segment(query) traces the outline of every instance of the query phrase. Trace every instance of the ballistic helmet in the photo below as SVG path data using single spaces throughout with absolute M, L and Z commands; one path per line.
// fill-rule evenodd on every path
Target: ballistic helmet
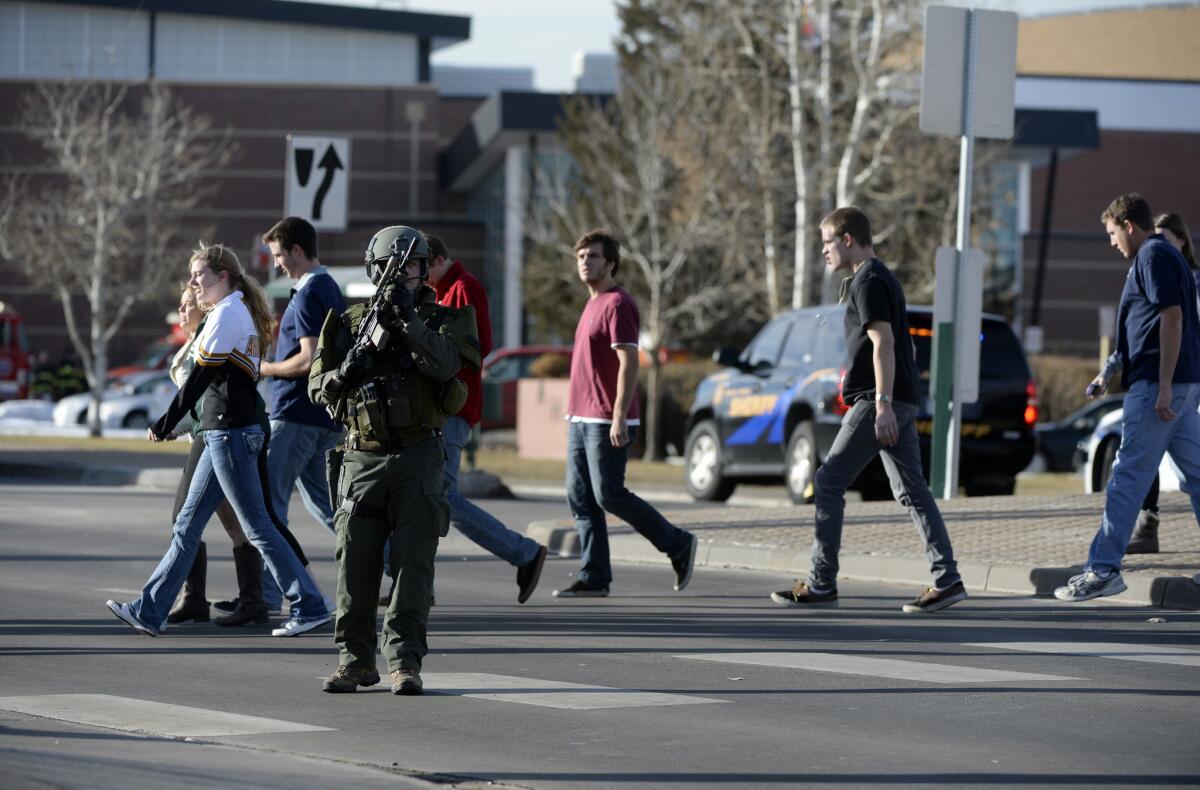
M 373 283 L 377 285 L 391 256 L 403 256 L 415 238 L 416 242 L 411 257 L 420 262 L 420 270 L 419 279 L 424 280 L 428 274 L 430 258 L 430 249 L 424 237 L 415 229 L 405 226 L 389 226 L 376 232 L 368 244 L 365 253 L 365 270 Z

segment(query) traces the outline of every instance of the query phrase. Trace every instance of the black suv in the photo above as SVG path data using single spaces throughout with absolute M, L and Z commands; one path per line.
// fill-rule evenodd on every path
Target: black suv
M 812 502 L 814 472 L 828 453 L 847 408 L 839 391 L 847 357 L 844 339 L 845 306 L 824 306 L 786 312 L 769 321 L 740 354 L 734 349 L 723 349 L 713 356 L 727 368 L 704 379 L 698 387 L 688 416 L 684 482 L 694 499 L 725 501 L 739 482 L 776 483 L 782 478 L 794 503 Z M 979 400 L 963 406 L 959 482 L 969 496 L 1012 494 L 1016 475 L 1029 463 L 1036 450 L 1033 426 L 1037 421 L 1037 393 L 1024 352 L 1004 318 L 987 314 L 982 319 Z M 932 418 L 929 386 L 933 311 L 927 307 L 908 307 L 909 330 L 917 350 L 921 407 L 917 423 L 926 475 L 928 471 Z M 881 463 L 877 458 L 864 470 L 854 485 L 866 500 L 892 497 Z

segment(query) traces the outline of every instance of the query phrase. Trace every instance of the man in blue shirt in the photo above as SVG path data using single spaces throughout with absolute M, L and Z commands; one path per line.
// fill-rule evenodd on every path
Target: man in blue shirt
M 1114 200 L 1101 216 L 1112 245 L 1131 263 L 1118 308 L 1117 351 L 1122 363 L 1122 385 L 1128 388 L 1123 411 L 1123 437 L 1107 488 L 1105 509 L 1099 529 L 1092 542 L 1084 572 L 1071 578 L 1067 585 L 1054 590 L 1056 598 L 1069 602 L 1119 594 L 1127 588 L 1120 575 L 1121 562 L 1142 502 L 1165 452 L 1169 452 L 1183 475 L 1182 489 L 1191 496 L 1194 511 L 1200 513 L 1200 329 L 1196 306 L 1196 288 L 1184 257 L 1160 234 L 1155 233 L 1150 205 L 1140 196 L 1131 192 Z
M 307 393 L 307 383 L 321 329 L 330 310 L 340 315 L 347 308 L 338 285 L 318 259 L 316 231 L 308 221 L 297 217 L 286 217 L 261 237 L 269 245 L 275 265 L 296 282 L 280 322 L 277 341 L 271 360 L 262 362 L 261 375 L 272 378 L 271 435 L 268 452 L 268 474 L 275 514 L 284 524 L 288 523 L 288 505 L 293 488 L 298 484 L 306 508 L 318 522 L 334 533 L 333 512 L 328 494 L 325 470 L 325 454 L 340 441 L 341 432 L 323 408 L 312 403 Z M 278 608 L 281 595 L 275 585 L 267 584 L 263 592 L 269 607 Z

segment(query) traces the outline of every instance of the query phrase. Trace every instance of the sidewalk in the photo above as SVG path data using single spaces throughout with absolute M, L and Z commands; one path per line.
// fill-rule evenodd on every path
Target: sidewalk
M 969 591 L 1048 595 L 1077 571 L 1098 526 L 1104 500 L 1101 495 L 960 498 L 939 503 L 952 538 L 959 569 Z M 813 532 L 813 510 L 811 506 L 747 507 L 663 512 L 673 523 L 696 534 L 700 541 L 696 564 L 700 567 L 733 567 L 778 571 L 780 589 L 807 573 Z M 1200 533 L 1187 496 L 1176 492 L 1161 495 L 1160 554 L 1126 556 L 1123 574 L 1129 590 L 1105 601 L 1191 610 L 1200 609 L 1200 587 L 1191 580 L 1200 569 Z M 841 557 L 841 577 L 907 583 L 923 588 L 931 583 L 917 531 L 904 510 L 893 502 L 847 502 Z M 668 559 L 619 520 L 610 519 L 610 547 L 613 560 L 668 564 Z M 571 519 L 532 522 L 525 533 L 565 556 L 578 555 L 578 539 Z M 652 492 L 638 491 L 643 497 L 654 498 Z
M 1104 500 L 1101 495 L 1074 495 L 962 498 L 940 503 L 966 587 L 973 591 L 1047 596 L 1078 569 L 1098 525 Z M 735 567 L 777 572 L 779 589 L 807 572 L 813 529 L 813 507 L 789 505 L 772 498 L 734 497 L 732 507 L 663 511 L 673 523 L 698 534 L 697 567 Z M 1102 601 L 1190 610 L 1200 609 L 1200 587 L 1190 578 L 1200 570 L 1200 532 L 1186 495 L 1166 492 L 1161 498 L 1160 554 L 1127 556 L 1123 572 L 1128 592 Z M 841 577 L 927 586 L 931 582 L 917 533 L 904 510 L 893 502 L 847 502 L 841 557 Z M 131 485 L 173 491 L 179 482 L 183 457 L 137 453 L 89 453 L 85 462 L 65 450 L 0 452 L 0 477 L 101 485 Z M 561 486 L 512 481 L 508 487 L 492 474 L 464 475 L 461 488 L 468 497 L 525 496 L 564 496 Z M 617 519 L 610 519 L 611 558 L 620 561 L 668 564 L 666 557 Z M 571 518 L 532 522 L 525 533 L 564 556 L 578 555 L 578 540 Z M 689 502 L 681 490 L 638 488 L 639 495 L 660 502 Z

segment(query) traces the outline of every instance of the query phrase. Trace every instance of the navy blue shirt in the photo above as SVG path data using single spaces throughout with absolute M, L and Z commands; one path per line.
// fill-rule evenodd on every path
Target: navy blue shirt
M 1174 306 L 1182 307 L 1182 333 L 1179 354 L 1172 383 L 1200 383 L 1200 327 L 1198 323 L 1196 286 L 1185 259 L 1161 234 L 1151 234 L 1140 247 L 1128 272 L 1118 309 L 1117 350 L 1122 362 L 1122 386 L 1127 388 L 1136 381 L 1143 380 L 1158 384 L 1160 353 L 1160 314 L 1163 309 Z
M 278 337 L 272 361 L 281 362 L 300 352 L 300 337 L 319 337 L 328 312 L 333 310 L 340 314 L 347 308 L 339 287 L 324 267 L 318 267 L 299 280 L 280 322 Z M 324 408 L 313 404 L 307 393 L 307 374 L 294 378 L 273 377 L 271 383 L 273 402 L 270 419 L 283 420 L 335 429 L 335 425 Z

